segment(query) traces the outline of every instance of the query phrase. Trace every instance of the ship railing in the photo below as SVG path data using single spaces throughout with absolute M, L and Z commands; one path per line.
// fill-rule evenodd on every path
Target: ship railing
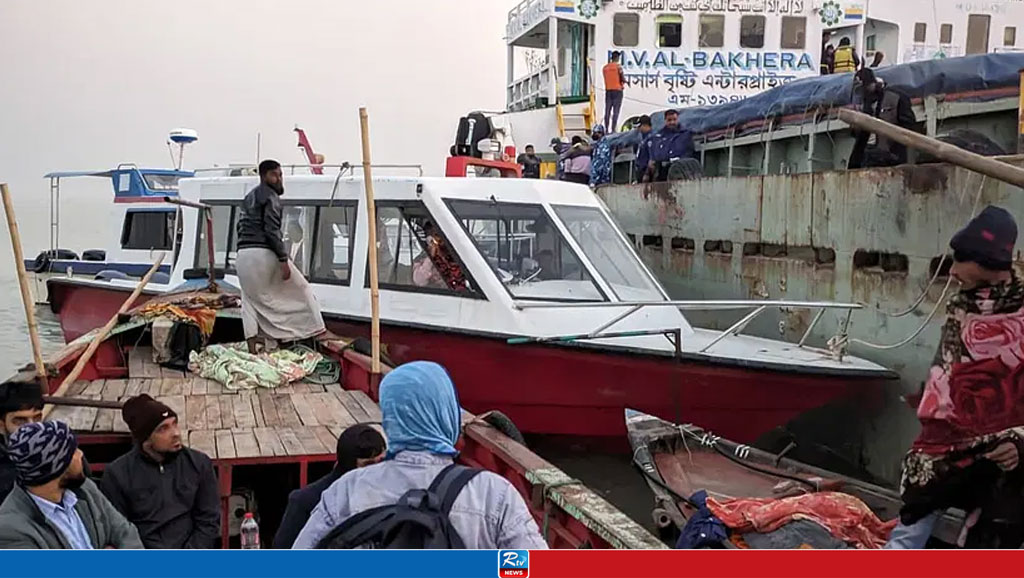
M 297 171 L 308 171 L 312 173 L 313 169 L 320 169 L 324 171 L 331 171 L 332 176 L 339 176 L 354 175 L 356 170 L 363 171 L 364 169 L 361 163 L 351 163 L 345 162 L 341 164 L 301 164 L 281 165 L 282 171 L 291 176 L 295 175 Z M 258 165 L 237 164 L 228 166 L 203 168 L 194 170 L 197 176 L 214 173 L 225 173 L 229 176 L 252 176 L 258 173 Z M 402 170 L 415 171 L 420 178 L 425 175 L 421 164 L 371 164 L 371 170 Z
M 666 333 L 667 330 L 608 333 L 609 329 L 645 308 L 670 307 L 682 311 L 738 311 L 751 310 L 748 314 L 723 331 L 709 343 L 700 349 L 698 353 L 705 353 L 727 338 L 740 335 L 751 323 L 771 308 L 788 309 L 817 310 L 815 316 L 797 344 L 798 348 L 804 348 L 808 339 L 826 312 L 830 310 L 846 311 L 846 315 L 840 335 L 845 335 L 853 312 L 865 308 L 862 304 L 853 303 L 749 300 L 720 300 L 688 301 L 662 301 L 592 302 L 567 303 L 514 301 L 514 307 L 519 310 L 540 309 L 609 309 L 626 307 L 625 311 L 588 333 L 575 335 L 541 338 L 518 338 L 508 343 L 547 342 L 563 342 L 636 336 Z M 829 352 L 840 360 L 843 353 L 830 346 Z
M 556 75 L 554 65 L 546 64 L 539 69 L 521 77 L 507 86 L 507 107 L 509 111 L 515 112 L 537 108 L 542 99 L 549 96 L 551 85 Z

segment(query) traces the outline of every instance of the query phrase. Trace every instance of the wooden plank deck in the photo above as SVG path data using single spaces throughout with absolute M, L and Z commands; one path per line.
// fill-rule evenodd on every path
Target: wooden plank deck
M 74 383 L 68 390 L 68 396 L 111 401 L 124 400 L 145 393 L 168 405 L 177 412 L 183 437 L 189 446 L 219 460 L 306 456 L 329 456 L 334 454 L 337 436 L 346 428 L 357 423 L 381 421 L 379 408 L 364 393 L 343 391 L 338 384 L 322 386 L 299 383 L 275 390 L 232 392 L 212 380 L 162 369 L 152 361 L 151 351 L 147 348 L 135 348 L 129 355 L 129 378 Z M 64 421 L 80 434 L 126 434 L 128 429 L 118 410 L 59 406 L 51 413 L 51 419 Z

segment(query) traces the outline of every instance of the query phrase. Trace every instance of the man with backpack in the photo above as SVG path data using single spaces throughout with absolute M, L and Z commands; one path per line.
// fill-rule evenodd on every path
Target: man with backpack
M 461 412 L 454 387 L 444 368 L 431 362 L 415 362 L 398 367 L 385 377 L 380 386 L 380 405 L 383 425 L 388 443 L 388 458 L 384 462 L 348 472 L 326 490 L 294 544 L 295 549 L 325 548 L 546 549 L 546 544 L 525 502 L 511 483 L 496 474 L 455 465 L 456 443 L 461 433 Z

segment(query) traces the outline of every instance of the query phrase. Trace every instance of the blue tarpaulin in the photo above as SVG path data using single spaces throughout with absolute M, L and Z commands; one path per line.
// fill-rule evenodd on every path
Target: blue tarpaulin
M 809 112 L 818 108 L 841 107 L 853 103 L 853 73 L 847 73 L 798 80 L 740 101 L 712 107 L 688 108 L 680 111 L 680 124 L 695 133 L 702 134 L 773 117 Z M 1024 67 L 1024 53 L 1001 53 L 925 61 L 875 69 L 876 74 L 885 80 L 888 86 L 904 93 L 914 99 L 933 94 L 947 94 L 979 91 L 1019 86 L 1019 73 Z M 664 111 L 652 115 L 655 131 L 664 124 Z

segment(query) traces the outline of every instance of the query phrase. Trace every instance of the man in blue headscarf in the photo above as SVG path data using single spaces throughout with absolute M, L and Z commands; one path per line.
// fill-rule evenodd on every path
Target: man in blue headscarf
M 394 504 L 409 490 L 428 488 L 439 473 L 452 463 L 458 452 L 455 447 L 461 432 L 461 412 L 454 386 L 443 366 L 428 362 L 414 362 L 399 367 L 385 377 L 380 386 L 380 404 L 388 447 L 388 459 L 381 463 L 348 472 L 326 490 L 294 544 L 295 549 L 312 549 L 334 528 L 352 516 L 373 508 Z M 547 546 L 523 499 L 509 481 L 491 472 L 482 472 L 471 479 L 455 500 L 448 518 L 468 549 L 543 549 Z

